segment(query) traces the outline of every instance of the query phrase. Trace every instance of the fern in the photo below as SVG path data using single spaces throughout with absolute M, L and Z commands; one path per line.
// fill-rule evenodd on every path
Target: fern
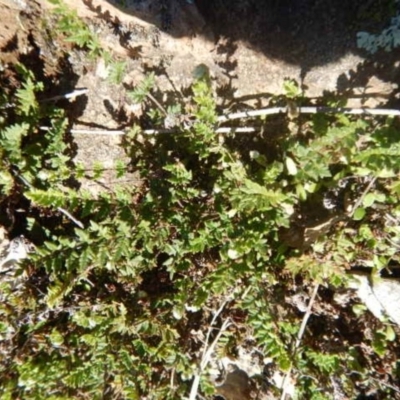
M 30 125 L 27 123 L 20 123 L 22 124 L 12 125 L 1 131 L 1 135 L 0 138 L 3 149 L 6 153 L 3 155 L 8 157 L 9 161 L 15 164 L 19 164 L 22 157 L 21 147 L 22 139 L 27 136 L 30 130 Z
M 149 73 L 142 82 L 139 83 L 133 90 L 129 92 L 129 97 L 136 103 L 142 103 L 146 98 L 149 94 L 155 83 L 155 74 L 153 73 Z
M 38 91 L 43 90 L 43 85 L 39 82 L 35 84 L 30 75 L 22 85 L 22 88 L 17 90 L 16 95 L 18 99 L 18 108 L 22 115 L 27 116 L 31 116 L 35 115 L 38 111 L 39 107 L 35 94 Z
M 61 207 L 66 203 L 67 199 L 67 195 L 59 190 L 51 189 L 45 191 L 37 189 L 32 189 L 26 192 L 26 197 L 34 202 L 39 205 L 46 207 Z

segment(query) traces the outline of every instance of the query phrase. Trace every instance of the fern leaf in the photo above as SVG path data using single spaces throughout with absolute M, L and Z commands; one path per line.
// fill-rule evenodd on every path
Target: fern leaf
M 65 203 L 66 199 L 65 194 L 58 190 L 50 189 L 46 191 L 37 189 L 30 189 L 25 195 L 28 199 L 34 202 L 39 205 L 49 207 L 49 206 L 56 207 L 61 207 Z
M 8 157 L 11 162 L 14 163 L 21 159 L 21 142 L 23 137 L 26 136 L 29 130 L 29 126 L 26 122 L 21 124 L 18 124 L 7 127 L 4 131 L 1 132 L 0 139 L 0 144 L 3 149 L 8 153 Z
M 43 89 L 43 85 L 39 82 L 35 84 L 33 80 L 29 76 L 24 84 L 23 83 L 21 88 L 17 91 L 16 96 L 18 99 L 18 108 L 22 115 L 28 116 L 33 114 L 34 112 L 38 110 L 39 105 L 36 99 L 35 92 Z

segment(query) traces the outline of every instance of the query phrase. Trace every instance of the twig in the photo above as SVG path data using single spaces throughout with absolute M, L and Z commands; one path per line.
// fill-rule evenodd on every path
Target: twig
M 398 393 L 400 393 L 400 392 L 399 388 L 397 388 L 385 382 L 383 382 L 373 377 L 369 378 L 371 379 L 378 383 L 378 384 L 386 387 L 393 390 L 394 391 Z
M 269 108 L 256 110 L 234 113 L 226 115 L 222 115 L 217 118 L 218 122 L 225 122 L 229 120 L 250 118 L 253 117 L 283 113 L 287 113 L 287 107 L 275 107 L 273 108 Z
M 50 97 L 47 99 L 40 100 L 40 103 L 47 103 L 51 101 L 55 101 L 63 99 L 73 99 L 76 97 L 81 96 L 89 92 L 89 89 L 84 88 L 86 89 L 78 89 L 73 91 L 73 92 L 65 94 L 61 94 L 57 96 Z M 9 103 L 0 108 L 3 108 L 1 109 L 14 107 L 17 105 L 14 103 Z M 1 3 L 2 0 L 0 0 L 0 5 Z
M 221 134 L 230 133 L 253 133 L 260 130 L 260 128 L 248 127 L 220 127 L 222 128 L 218 128 L 214 131 L 217 133 L 223 133 Z
M 390 109 L 364 109 L 342 108 L 320 107 L 299 107 L 296 111 L 300 114 L 331 113 L 362 115 L 375 115 L 400 116 L 400 110 Z M 262 116 L 278 114 L 287 112 L 287 107 L 272 107 L 274 108 L 269 108 L 242 112 L 219 116 L 217 119 L 218 123 L 239 119 L 244 119 Z M 236 133 L 254 133 L 260 130 L 259 128 L 251 127 L 220 127 L 215 129 L 215 133 L 219 134 Z M 85 130 L 73 129 L 69 131 L 73 134 L 106 135 L 123 135 L 127 133 L 122 130 Z M 176 129 L 146 129 L 141 132 L 146 135 L 171 134 L 176 133 Z M 168 115 L 166 111 L 158 101 L 150 93 L 148 96 L 158 107 L 165 115 Z M 40 130 L 49 130 L 49 127 L 41 126 Z M 55 97 L 47 100 L 53 100 L 57 98 Z M 56 96 L 60 98 L 66 96 Z
M 204 371 L 211 357 L 212 352 L 213 352 L 216 345 L 218 343 L 219 339 L 224 332 L 230 325 L 230 318 L 228 317 L 223 323 L 216 337 L 212 343 L 209 347 L 204 356 L 202 359 L 200 372 Z
M 297 112 L 300 114 L 331 113 L 333 113 L 363 115 L 377 115 L 396 116 L 400 116 L 400 110 L 392 109 L 381 109 L 359 108 L 345 108 L 337 107 L 339 108 L 329 107 L 298 107 Z M 271 115 L 283 113 L 287 113 L 287 107 L 275 107 L 271 108 L 268 108 L 235 113 L 218 116 L 218 122 L 225 122 L 229 120 L 252 118 L 253 117 Z
M 95 130 L 75 129 L 71 129 L 69 132 L 73 134 L 79 134 L 100 135 L 124 135 L 126 132 L 122 130 Z M 49 131 L 51 128 L 47 126 L 40 126 L 39 129 L 43 131 Z
M 350 212 L 349 216 L 352 217 L 357 209 L 359 207 L 367 193 L 369 192 L 371 188 L 374 184 L 377 178 L 375 176 L 369 183 L 368 185 L 359 198 L 354 205 L 351 212 Z
M 73 134 L 78 134 L 101 135 L 124 135 L 127 133 L 122 130 L 91 130 L 75 129 L 71 129 L 69 132 Z M 222 127 L 215 130 L 216 133 L 223 133 L 221 134 L 230 133 L 253 133 L 260 129 L 250 127 L 237 127 L 239 128 L 231 127 Z M 148 129 L 142 131 L 143 134 L 148 135 L 169 134 L 177 132 L 173 129 Z M 50 129 L 49 127 L 41 126 L 40 129 L 46 131 Z
M 81 222 L 77 219 L 70 213 L 65 209 L 61 207 L 57 207 L 56 209 L 63 214 L 78 226 L 79 228 L 84 229 L 84 226 L 82 222 Z
M 312 308 L 320 285 L 316 283 L 306 311 L 301 324 L 296 340 L 291 356 L 293 360 L 296 354 L 304 333 L 309 317 L 310 317 Z M 284 378 L 282 382 L 281 388 L 283 389 L 281 396 L 281 400 L 285 400 L 287 395 L 286 388 L 286 384 L 290 378 L 291 373 L 293 365 L 293 361 Z
M 211 333 L 213 328 L 212 328 L 216 320 L 223 310 L 230 299 L 224 301 L 217 311 L 215 312 L 210 324 L 204 344 L 204 347 L 202 357 L 198 371 L 195 375 L 192 385 L 189 397 L 189 400 L 195 400 L 197 395 L 198 389 L 200 382 L 201 375 L 208 363 L 212 353 L 220 337 L 224 331 L 230 324 L 230 318 L 227 318 L 223 323 L 216 337 L 211 345 L 207 348 Z
M 63 214 L 69 219 L 76 224 L 79 228 L 84 229 L 84 226 L 82 222 L 81 222 L 69 213 L 68 211 L 61 207 L 56 207 L 57 210 Z M 12 168 L 12 170 L 16 177 L 29 188 L 33 188 L 33 187 L 24 177 L 19 174 L 15 168 Z
M 344 114 L 363 115 L 400 116 L 400 110 L 392 109 L 379 109 L 357 108 L 311 107 L 299 107 L 296 111 L 300 114 L 332 113 Z M 280 114 L 288 111 L 288 107 L 273 107 L 263 109 L 247 111 L 218 116 L 217 121 L 220 123 L 238 119 L 245 119 L 263 116 Z M 215 130 L 216 133 L 249 133 L 257 131 L 257 129 L 252 127 L 234 128 L 236 127 L 222 127 Z M 151 135 L 153 134 L 166 133 L 173 133 L 173 130 L 158 130 L 154 129 L 152 130 L 145 130 L 143 133 Z
M 316 283 L 311 297 L 305 314 L 298 334 L 296 342 L 295 341 L 294 351 L 296 351 L 300 344 L 302 337 L 303 337 L 306 325 L 311 314 L 311 311 L 319 288 L 319 284 L 317 283 Z
M 148 130 L 143 130 L 142 133 L 146 135 L 150 135 L 167 134 L 174 133 L 177 131 L 173 129 L 146 129 Z
M 160 110 L 161 111 L 166 115 L 164 116 L 168 116 L 168 114 L 164 107 L 159 103 L 151 93 L 147 93 L 147 97 L 153 101 L 154 103 Z
M 70 133 L 75 134 L 80 134 L 99 135 L 111 135 L 109 136 L 118 135 L 125 135 L 125 132 L 121 130 L 86 130 L 72 129 L 71 128 Z
M 373 380 L 379 384 L 386 387 L 391 389 L 397 392 L 398 393 L 400 393 L 400 388 L 397 388 L 391 385 L 381 381 L 373 377 L 369 377 L 369 379 Z M 349 373 L 357 375 L 362 376 L 362 375 L 363 374 L 358 371 L 353 370 Z
M 338 108 L 332 107 L 299 107 L 299 113 L 307 114 L 322 113 L 338 113 L 342 114 L 363 115 L 369 115 L 392 116 L 400 116 L 400 110 L 394 109 L 383 109 L 361 108 L 348 108 L 336 107 Z
M 88 93 L 89 90 L 86 88 L 82 88 L 84 89 L 78 89 L 73 91 L 73 92 L 65 94 L 66 95 L 59 95 L 49 98 L 41 100 L 41 102 L 45 102 L 54 101 L 62 99 L 72 99 L 78 96 Z
M 252 127 L 223 127 L 215 129 L 215 133 L 219 134 L 220 133 L 224 134 L 227 133 L 253 133 L 261 129 L 259 129 Z M 148 135 L 167 134 L 174 133 L 177 131 L 173 129 L 148 129 L 142 131 L 143 134 Z
M 218 310 L 215 312 L 210 324 L 210 326 L 208 330 L 205 342 L 205 344 L 203 352 L 202 359 L 205 357 L 206 349 L 206 347 L 209 341 L 209 339 L 212 329 L 211 329 L 214 324 L 216 321 L 216 320 L 225 307 L 229 300 L 230 301 L 232 300 L 230 299 L 224 301 Z
M 216 337 L 212 343 L 208 348 L 205 352 L 203 356 L 201 361 L 199 370 L 196 374 L 193 381 L 189 397 L 189 400 L 195 400 L 197 395 L 198 389 L 200 382 L 201 374 L 204 370 L 208 363 L 212 353 L 219 339 L 223 333 L 230 325 L 230 318 L 227 318 L 223 323 Z
M 171 390 L 173 390 L 175 386 L 174 382 L 175 372 L 175 368 L 173 368 L 171 372 L 170 382 L 170 386 Z

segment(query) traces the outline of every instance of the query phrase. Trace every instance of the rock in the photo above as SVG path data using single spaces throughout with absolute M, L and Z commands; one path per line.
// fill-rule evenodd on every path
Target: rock
M 375 315 L 374 316 L 381 320 L 386 316 L 394 323 L 400 326 L 400 282 L 396 280 L 387 278 L 379 278 L 372 280 L 369 276 L 356 274 L 358 275 L 353 275 L 354 279 L 350 287 L 357 289 L 357 295 L 371 312 Z
M 251 400 L 251 388 L 250 379 L 246 372 L 238 368 L 232 372 L 227 374 L 224 383 L 216 388 L 217 395 L 223 396 L 225 400 Z

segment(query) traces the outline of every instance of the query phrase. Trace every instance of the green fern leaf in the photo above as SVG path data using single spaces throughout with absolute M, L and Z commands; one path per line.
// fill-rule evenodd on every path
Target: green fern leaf
M 26 136 L 29 130 L 29 126 L 26 122 L 21 124 L 18 124 L 7 127 L 4 131 L 1 132 L 0 139 L 0 143 L 3 148 L 8 154 L 9 160 L 13 163 L 17 163 L 21 158 L 21 142 L 23 137 Z
M 31 115 L 38 110 L 39 106 L 35 95 L 35 91 L 43 90 L 43 84 L 39 82 L 35 84 L 32 79 L 28 77 L 25 83 L 23 83 L 21 88 L 16 92 L 16 96 L 18 99 L 18 108 L 22 115 L 28 116 Z
M 46 191 L 37 189 L 32 189 L 25 193 L 25 196 L 30 200 L 39 205 L 49 207 L 49 206 L 56 207 L 61 207 L 65 203 L 66 199 L 65 194 L 58 190 L 50 189 Z

